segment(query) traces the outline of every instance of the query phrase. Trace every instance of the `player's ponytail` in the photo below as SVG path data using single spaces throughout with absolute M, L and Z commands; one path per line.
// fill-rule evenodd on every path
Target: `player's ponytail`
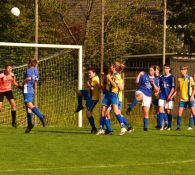
M 120 69 L 121 63 L 117 61 L 116 60 L 113 64 L 114 67 L 117 72 L 120 72 Z
M 28 67 L 36 67 L 36 66 L 38 62 L 38 60 L 36 59 L 30 59 L 28 63 Z
M 122 63 L 120 64 L 119 73 L 122 73 L 125 68 L 125 65 Z

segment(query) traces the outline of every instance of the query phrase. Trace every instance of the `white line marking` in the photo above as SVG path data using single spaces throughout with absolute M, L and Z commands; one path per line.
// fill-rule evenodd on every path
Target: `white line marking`
M 45 168 L 32 168 L 16 169 L 8 169 L 2 170 L 1 168 L 0 172 L 12 172 L 21 171 L 19 172 L 24 171 L 44 171 L 57 170 L 74 169 L 84 169 L 101 168 L 108 168 L 121 167 L 138 166 L 147 166 L 156 165 L 173 164 L 182 164 L 195 162 L 195 160 L 185 160 L 183 161 L 170 161 L 164 162 L 148 163 L 132 164 L 105 164 L 103 165 L 99 164 L 101 165 L 83 166 L 67 166 L 61 167 Z

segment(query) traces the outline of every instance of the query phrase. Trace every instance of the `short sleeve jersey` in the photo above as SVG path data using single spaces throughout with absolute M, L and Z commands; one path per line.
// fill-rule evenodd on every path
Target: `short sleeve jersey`
M 107 84 L 106 89 L 108 92 L 112 92 L 116 94 L 120 93 L 119 92 L 118 86 L 120 82 L 121 78 L 120 74 L 116 72 L 111 76 L 112 81 L 114 81 L 116 83 L 117 87 L 113 87 L 111 83 L 109 83 L 111 82 L 107 80 Z
M 149 76 L 148 74 L 144 73 L 145 74 L 141 76 L 139 82 L 139 86 L 137 90 L 141 91 L 142 92 L 147 96 L 151 97 L 153 93 L 154 88 L 153 87 L 151 83 L 152 79 L 153 80 L 156 86 L 159 87 L 159 84 L 158 79 L 153 76 Z
M 172 75 L 167 76 L 163 75 L 162 75 L 159 81 L 160 89 L 160 99 L 166 100 L 172 88 L 175 88 L 176 84 L 175 83 L 175 77 Z
M 119 90 L 118 97 L 120 102 L 122 102 L 123 98 L 122 100 L 122 92 L 123 91 Z M 122 85 L 123 85 L 123 79 L 121 79 L 119 83 Z
M 92 99 L 93 100 L 99 100 L 101 95 L 101 92 L 99 88 L 100 82 L 99 77 L 97 76 L 95 76 L 91 79 L 90 84 L 94 89 L 92 90 L 89 88 L 88 90 L 90 94 L 90 96 Z
M 12 84 L 14 84 L 15 80 L 16 82 L 14 74 L 12 73 L 8 75 L 7 75 L 3 73 L 1 73 L 0 76 L 0 92 L 4 92 L 12 90 Z
M 178 78 L 178 86 L 180 90 L 180 101 L 184 101 L 185 102 L 189 101 L 189 99 L 192 93 L 192 87 L 195 86 L 195 82 L 194 82 L 193 78 L 188 75 L 186 77 L 182 77 Z
M 35 81 L 39 79 L 39 74 L 36 68 L 33 67 L 27 68 L 23 78 L 24 80 L 28 77 L 29 77 L 32 79 L 30 80 L 25 84 L 24 83 L 23 93 L 27 93 L 34 94 L 34 85 Z

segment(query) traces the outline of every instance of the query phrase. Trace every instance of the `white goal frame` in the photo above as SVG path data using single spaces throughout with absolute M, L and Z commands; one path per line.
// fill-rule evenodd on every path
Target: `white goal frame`
M 4 46 L 17 47 L 23 47 L 46 48 L 51 48 L 68 49 L 77 49 L 78 51 L 78 90 L 80 90 L 82 89 L 83 79 L 82 81 L 83 77 L 83 73 L 82 66 L 83 68 L 82 54 L 83 50 L 81 45 L 67 45 L 51 44 L 44 44 L 28 43 L 18 43 L 4 42 L 0 42 L 0 46 Z M 82 112 L 81 110 L 78 114 L 78 127 L 82 127 Z

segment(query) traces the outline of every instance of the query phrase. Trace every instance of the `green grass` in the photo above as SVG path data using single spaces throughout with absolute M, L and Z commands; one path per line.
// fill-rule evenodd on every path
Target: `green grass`
M 89 134 L 89 129 L 83 128 L 84 129 L 50 128 L 34 128 L 30 134 L 24 134 L 24 128 L 15 129 L 7 127 L 0 127 L 0 174 L 5 175 L 68 175 L 130 175 L 154 175 L 158 174 L 181 175 L 195 175 L 195 131 L 187 131 L 185 127 L 181 132 L 171 131 L 162 131 L 162 132 L 151 129 L 147 132 L 142 131 L 142 128 L 136 128 L 134 133 L 124 135 L 122 137 L 117 135 L 120 130 L 115 130 L 114 135 L 106 136 L 98 136 Z

